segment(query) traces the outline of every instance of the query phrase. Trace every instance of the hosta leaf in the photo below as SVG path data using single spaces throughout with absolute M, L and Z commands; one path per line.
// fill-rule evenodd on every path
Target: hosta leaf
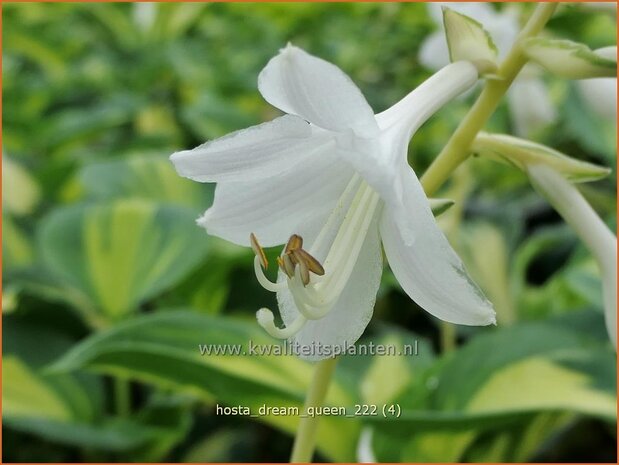
M 48 362 L 66 351 L 71 345 L 71 341 L 43 326 L 34 325 L 31 320 L 15 317 L 3 317 L 6 334 L 3 346 L 5 356 L 3 366 L 3 423 L 9 428 L 44 438 L 55 443 L 111 451 L 130 451 L 145 460 L 161 460 L 161 452 L 165 452 L 181 439 L 189 424 L 187 413 L 187 402 L 180 405 L 170 400 L 151 402 L 139 412 L 139 416 L 122 420 L 104 417 L 100 379 L 86 374 L 49 373 L 46 369 Z M 47 350 L 41 351 L 42 345 Z
M 2 160 L 2 200 L 4 212 L 9 212 L 17 216 L 26 215 L 33 212 L 40 200 L 40 190 L 36 181 L 25 168 L 8 157 L 3 155 Z
M 553 357 L 531 357 L 503 368 L 493 375 L 483 387 L 469 400 L 466 409 L 473 412 L 543 410 L 571 410 L 595 416 L 612 419 L 616 410 L 616 399 L 613 393 L 613 386 L 608 383 L 598 385 L 605 378 L 604 373 L 595 373 L 596 364 L 602 367 L 609 367 L 613 365 L 612 354 L 606 352 L 557 355 Z
M 207 248 L 207 237 L 195 224 L 195 214 L 193 210 L 174 206 L 164 205 L 133 199 L 100 204 L 72 206 L 56 210 L 44 220 L 40 233 L 39 241 L 45 263 L 64 285 L 82 294 L 92 307 L 112 320 L 121 318 L 135 309 L 141 302 L 158 294 L 177 283 L 204 258 Z
M 73 414 L 70 407 L 66 404 L 62 398 L 48 383 L 16 356 L 6 356 L 3 361 L 2 372 L 4 383 L 2 393 L 3 413 L 5 418 L 18 417 L 40 417 L 51 420 L 66 421 L 72 418 Z
M 176 435 L 174 430 L 168 431 L 161 428 L 154 428 L 129 420 L 106 419 L 96 423 L 88 423 L 76 421 L 61 421 L 38 417 L 8 417 L 4 419 L 6 425 L 13 429 L 40 436 L 50 441 L 63 444 L 99 450 L 118 452 L 133 451 L 148 448 L 155 448 Z
M 497 433 L 523 427 L 543 413 L 556 414 L 580 413 L 613 422 L 616 417 L 615 355 L 612 349 L 581 333 L 578 329 L 558 322 L 517 325 L 480 336 L 460 350 L 447 357 L 425 374 L 427 387 L 432 391 L 424 407 L 415 409 L 403 408 L 400 418 L 368 418 L 375 425 L 376 445 L 380 460 L 396 461 L 400 460 L 455 461 L 461 460 L 467 448 L 481 432 Z M 529 437 L 528 451 L 535 449 L 546 436 Z M 396 401 L 403 405 L 414 392 L 405 392 Z M 602 316 L 593 314 L 599 325 L 603 325 Z
M 33 263 L 34 255 L 32 248 L 31 239 L 22 228 L 18 226 L 10 215 L 6 214 L 2 218 L 2 243 L 3 271 L 6 273 L 16 269 L 27 267 Z
M 150 156 L 135 156 L 91 164 L 81 170 L 80 179 L 87 194 L 96 199 L 103 200 L 119 198 L 140 198 L 178 204 L 203 210 L 211 203 L 212 191 L 209 185 L 199 184 L 180 177 L 167 157 L 154 155 Z
M 179 311 L 140 316 L 89 339 L 71 350 L 55 364 L 55 370 L 66 371 L 81 369 L 93 369 L 104 373 L 119 374 L 167 388 L 191 393 L 210 404 L 217 403 L 224 405 L 249 407 L 257 414 L 260 406 L 301 407 L 306 389 L 312 374 L 312 365 L 292 356 L 265 356 L 201 355 L 200 345 L 234 348 L 249 353 L 248 340 L 255 344 L 272 344 L 276 341 L 267 337 L 256 324 L 243 323 L 227 319 Z M 357 422 L 348 418 L 326 417 L 321 419 L 318 445 L 323 453 L 336 460 L 352 460 L 358 428 Z M 331 405 L 352 407 L 354 399 L 336 382 L 331 386 L 327 403 Z M 291 433 L 296 431 L 298 420 L 296 416 L 271 416 L 257 418 Z
M 584 334 L 554 326 L 550 323 L 536 324 L 523 324 L 478 337 L 444 364 L 437 375 L 438 384 L 435 393 L 435 402 L 447 411 L 496 412 L 509 410 L 524 411 L 530 409 L 551 410 L 560 409 L 581 411 L 593 415 L 611 418 L 616 414 L 613 409 L 601 409 L 596 406 L 599 395 L 609 401 L 605 407 L 610 407 L 614 402 L 614 368 L 611 362 L 607 371 L 590 372 L 581 364 L 575 363 L 578 358 L 590 353 L 585 349 L 590 343 Z M 518 370 L 520 363 L 532 364 L 534 370 L 541 364 L 556 371 L 557 378 L 533 376 L 529 381 L 539 387 L 539 392 L 531 392 L 533 400 L 525 400 L 514 392 L 512 396 L 496 391 L 503 401 L 495 401 L 489 397 L 481 404 L 488 405 L 497 402 L 494 408 L 480 410 L 475 400 L 477 395 L 490 383 L 497 382 L 497 377 L 505 370 Z M 552 406 L 544 397 L 554 390 L 566 389 L 574 396 L 570 402 L 564 397 Z M 598 363 L 604 366 L 610 362 L 604 351 L 594 352 L 588 364 Z M 518 391 L 518 383 L 513 382 L 512 388 Z M 583 392 L 583 375 L 587 381 Z M 563 384 L 561 388 L 552 383 Z M 456 390 L 449 386 L 460 386 Z M 585 392 L 590 396 L 583 398 Z
M 478 222 L 469 225 L 466 229 L 460 228 L 463 240 L 462 255 L 470 273 L 494 305 L 497 315 L 498 325 L 508 325 L 513 323 L 515 318 L 515 311 L 509 281 L 509 252 L 504 236 L 499 228 L 488 222 Z

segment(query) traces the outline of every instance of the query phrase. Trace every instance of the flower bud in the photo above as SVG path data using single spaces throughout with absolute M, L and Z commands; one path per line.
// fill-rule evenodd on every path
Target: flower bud
M 594 51 L 583 44 L 566 40 L 553 40 L 545 38 L 532 38 L 525 41 L 523 47 L 528 58 L 557 76 L 569 79 L 584 79 L 602 77 L 617 77 L 617 70 L 616 47 L 607 47 Z
M 477 68 L 480 75 L 485 75 L 494 73 L 497 69 L 497 57 L 498 53 L 497 48 L 488 32 L 484 29 L 482 24 L 469 17 L 448 8 L 443 7 L 443 19 L 450 58 L 451 62 L 462 61 L 468 61 L 474 64 Z
M 550 167 L 571 182 L 583 182 L 601 179 L 610 173 L 611 169 L 575 159 L 546 146 L 527 140 L 503 134 L 482 133 L 478 134 L 472 146 L 472 152 L 478 155 L 490 158 L 513 165 L 524 171 L 531 165 L 541 165 Z

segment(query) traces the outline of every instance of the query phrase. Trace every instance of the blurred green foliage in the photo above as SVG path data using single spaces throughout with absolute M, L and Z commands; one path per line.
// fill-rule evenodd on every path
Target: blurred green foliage
M 423 4 L 181 4 L 4 3 L 3 8 L 3 408 L 5 461 L 286 461 L 298 419 L 294 417 L 216 417 L 213 404 L 300 406 L 311 372 L 311 364 L 289 357 L 201 357 L 197 344 L 270 342 L 253 321 L 256 308 L 273 304 L 253 280 L 252 253 L 206 235 L 193 221 L 212 200 L 212 188 L 179 178 L 165 157 L 174 151 L 274 117 L 279 113 L 262 100 L 255 85 L 259 70 L 288 40 L 338 65 L 354 79 L 377 112 L 389 106 L 430 75 L 415 59 L 421 43 L 434 28 Z M 388 272 L 383 280 L 374 319 L 362 340 L 401 345 L 419 341 L 418 357 L 342 357 L 328 402 L 333 405 L 400 403 L 401 418 L 328 418 L 321 422 L 319 453 L 324 460 L 355 461 L 360 431 L 370 428 L 374 452 L 379 461 L 615 461 L 616 358 L 604 332 L 599 275 L 589 254 L 532 189 L 521 172 L 485 159 L 472 159 L 457 173 L 441 195 L 457 203 L 439 221 L 478 282 L 497 305 L 499 328 L 457 328 L 458 349 L 441 354 L 438 323 L 408 299 Z M 612 177 L 582 188 L 592 204 L 611 225 L 616 223 L 615 122 L 603 121 L 585 105 L 574 84 L 545 77 L 560 119 L 535 138 L 576 158 L 613 167 Z M 566 5 L 549 24 L 549 33 L 599 47 L 615 42 L 617 19 L 607 13 Z M 453 102 L 426 124 L 411 143 L 410 162 L 420 172 L 429 164 L 469 106 L 473 95 Z M 512 127 L 503 105 L 488 126 L 492 131 L 511 133 Z M 523 19 L 532 6 L 522 5 Z

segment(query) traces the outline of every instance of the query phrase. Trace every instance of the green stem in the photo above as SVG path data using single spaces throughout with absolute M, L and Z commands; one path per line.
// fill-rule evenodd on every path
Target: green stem
M 441 340 L 441 352 L 446 353 L 450 352 L 454 350 L 456 346 L 456 330 L 455 325 L 441 320 L 440 332 Z
M 125 417 L 129 416 L 131 408 L 130 391 L 130 386 L 129 381 L 123 378 L 116 377 L 113 381 L 114 385 L 114 393 L 115 407 L 117 415 L 121 417 Z
M 334 357 L 320 361 L 316 366 L 315 370 L 306 398 L 304 406 L 304 413 L 310 407 L 319 407 L 323 406 L 333 373 L 338 359 Z M 296 435 L 290 461 L 292 463 L 307 463 L 311 462 L 316 442 L 316 436 L 318 424 L 318 416 L 313 417 L 302 417 Z
M 501 99 L 509 88 L 515 78 L 526 63 L 527 59 L 521 49 L 521 44 L 524 40 L 537 35 L 543 28 L 554 12 L 557 7 L 558 3 L 539 3 L 525 26 L 520 33 L 512 48 L 500 66 L 497 72 L 499 79 L 488 79 L 479 97 L 467 115 L 460 124 L 440 153 L 422 177 L 421 182 L 427 195 L 433 195 L 460 164 L 467 159 L 470 153 L 470 148 L 476 136 L 496 109 Z

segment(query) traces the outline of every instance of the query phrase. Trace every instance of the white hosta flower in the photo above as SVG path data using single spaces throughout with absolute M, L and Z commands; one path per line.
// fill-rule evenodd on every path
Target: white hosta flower
M 468 62 L 456 62 L 441 70 L 392 107 L 376 116 L 355 84 L 338 67 L 290 45 L 268 63 L 257 80 L 262 97 L 288 115 L 205 144 L 193 150 L 178 152 L 171 157 L 179 174 L 201 182 L 217 182 L 214 204 L 198 221 L 211 234 L 255 249 L 255 274 L 266 289 L 276 292 L 284 327 L 275 326 L 273 313 L 264 308 L 257 313 L 258 322 L 273 336 L 292 339 L 303 347 L 318 344 L 340 348 L 359 339 L 371 317 L 382 271 L 381 239 L 392 269 L 404 289 L 421 307 L 442 320 L 465 325 L 486 325 L 496 322 L 492 306 L 471 279 L 434 220 L 427 197 L 407 160 L 407 145 L 414 132 L 440 107 L 477 81 L 477 68 Z M 266 246 L 287 244 L 278 260 L 280 271 L 277 282 L 270 282 L 262 271 L 268 264 L 256 237 Z M 310 359 L 325 358 L 319 354 L 306 355 Z
M 490 35 L 497 47 L 499 60 L 503 59 L 514 43 L 520 30 L 517 12 L 511 5 L 501 11 L 496 11 L 490 3 L 476 2 L 449 2 L 445 3 L 428 3 L 428 10 L 438 29 L 425 40 L 421 48 L 419 58 L 423 65 L 434 70 L 439 69 L 449 62 L 449 53 L 443 25 L 441 7 L 444 6 L 478 21 Z M 549 125 L 556 120 L 557 114 L 548 94 L 547 90 L 536 69 L 526 65 L 507 92 L 510 113 L 515 131 L 518 135 L 527 136 L 539 128 Z
M 611 340 L 616 348 L 617 338 L 617 244 L 616 237 L 587 202 L 577 188 L 550 167 L 543 165 L 529 165 L 527 170 L 533 186 L 545 197 L 554 208 L 572 228 L 590 251 L 598 264 L 602 277 L 603 296 L 606 326 Z

